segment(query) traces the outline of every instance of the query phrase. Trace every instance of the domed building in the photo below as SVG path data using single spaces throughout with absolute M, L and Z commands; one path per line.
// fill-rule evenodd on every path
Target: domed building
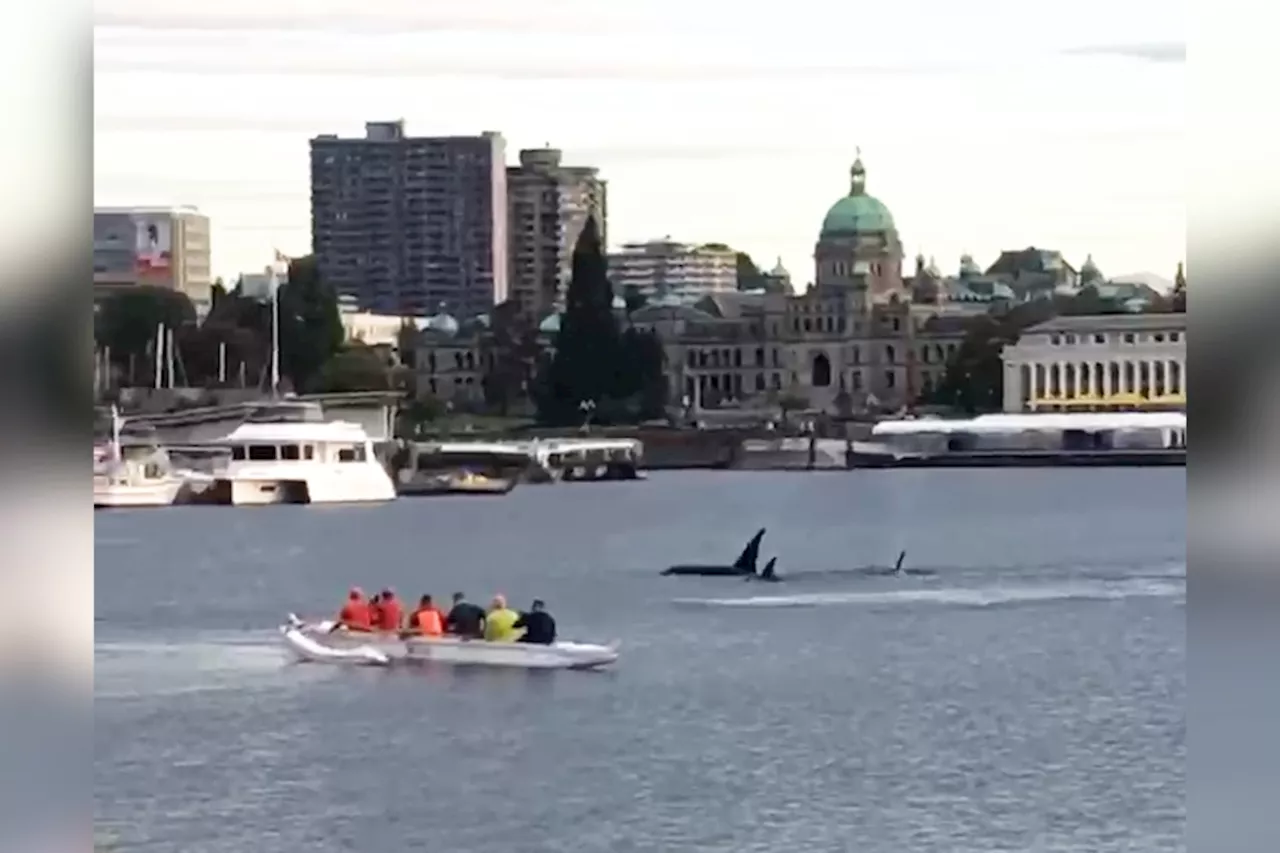
M 818 288 L 848 288 L 872 303 L 889 301 L 894 296 L 903 297 L 902 262 L 902 247 L 893 217 L 886 204 L 866 192 L 866 170 L 859 154 L 850 170 L 849 192 L 830 207 L 823 220 L 815 251 L 815 283 Z

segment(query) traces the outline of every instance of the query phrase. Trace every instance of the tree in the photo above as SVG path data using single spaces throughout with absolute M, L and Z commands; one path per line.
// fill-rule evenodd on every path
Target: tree
M 328 359 L 312 383 L 321 393 L 336 393 L 375 390 L 393 390 L 393 372 L 385 357 L 378 349 L 361 344 L 353 344 Z
M 648 301 L 647 296 L 635 285 L 627 285 L 624 290 L 625 311 L 629 321 L 632 314 L 644 307 Z
M 279 302 L 279 348 L 282 373 L 289 378 L 295 389 L 306 389 L 326 381 L 319 376 L 326 363 L 338 353 L 343 344 L 344 334 L 335 291 L 321 280 L 314 256 L 306 256 L 289 261 L 288 284 L 281 286 L 277 294 Z
M 95 319 L 95 335 L 100 346 L 109 347 L 113 364 L 126 368 L 131 361 L 144 363 L 155 342 L 158 328 L 162 325 L 175 332 L 194 325 L 196 314 L 190 299 L 180 291 L 162 287 L 140 286 L 120 290 L 105 298 Z
M 607 265 L 595 219 L 588 219 L 575 247 L 571 279 L 566 298 L 566 307 L 555 342 L 555 351 L 538 382 L 538 408 L 541 421 L 558 425 L 580 424 L 582 417 L 581 403 L 593 402 L 595 420 L 606 423 L 638 417 L 653 409 L 652 398 L 663 391 L 661 343 L 650 334 L 632 330 L 623 336 L 613 309 L 613 289 L 607 276 Z
M 489 356 L 482 382 L 486 403 L 504 417 L 509 414 L 512 403 L 525 397 L 532 386 L 541 348 L 537 340 L 537 330 L 522 316 L 519 303 L 509 300 L 496 306 L 491 313 L 489 340 Z
M 760 289 L 765 286 L 765 277 L 748 253 L 738 251 L 736 255 L 737 289 L 743 291 Z

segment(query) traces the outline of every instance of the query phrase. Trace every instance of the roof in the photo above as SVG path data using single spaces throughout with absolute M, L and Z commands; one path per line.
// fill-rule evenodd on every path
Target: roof
M 1019 272 L 1042 273 L 1053 272 L 1064 269 L 1074 271 L 1058 251 L 1029 247 L 1021 250 L 1007 250 L 1002 252 L 1000 256 L 986 271 L 986 275 L 1016 276 Z
M 891 213 L 885 204 L 873 196 L 863 193 L 844 197 L 831 206 L 824 218 L 821 228 L 821 234 L 842 233 L 862 233 L 895 230 L 895 224 Z
M 632 323 L 651 323 L 666 320 L 680 320 L 702 322 L 715 320 L 716 317 L 702 310 L 684 304 L 650 304 L 644 306 L 632 313 L 631 317 Z
M 1149 331 L 1186 330 L 1187 324 L 1186 313 L 1149 313 L 1139 314 L 1121 313 L 1117 314 L 1060 316 L 1026 329 L 1023 334 L 1038 334 L 1060 332 L 1073 332 L 1088 333 L 1110 331 L 1128 332 Z
M 370 438 L 360 424 L 340 421 L 326 422 L 301 422 L 245 423 L 233 430 L 223 441 L 231 443 L 254 442 L 364 442 Z
M 1186 429 L 1187 423 L 1186 412 L 1128 412 L 1001 414 L 982 415 L 972 419 L 949 419 L 931 418 L 908 420 L 882 421 L 873 427 L 872 436 L 967 433 L 973 434 L 1018 432 L 1040 430 L 1056 431 L 1073 430 Z
M 709 315 L 713 318 L 730 319 L 735 319 L 740 317 L 749 310 L 763 308 L 764 300 L 764 291 L 756 292 L 720 292 L 708 294 L 694 303 L 694 308 Z

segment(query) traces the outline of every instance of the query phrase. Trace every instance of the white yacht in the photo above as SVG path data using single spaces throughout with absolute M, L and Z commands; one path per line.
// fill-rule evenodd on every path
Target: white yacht
M 253 415 L 219 443 L 230 449 L 229 457 L 213 482 L 214 502 L 241 505 L 285 503 L 329 503 L 389 501 L 397 497 L 394 483 L 376 454 L 372 440 L 360 424 L 323 420 L 318 405 L 297 404 L 271 407 Z
M 122 435 L 124 422 L 115 406 L 110 410 L 110 437 L 100 456 L 95 451 L 94 486 L 94 508 L 152 507 L 172 505 L 177 499 L 185 483 L 185 478 L 174 470 L 167 452 L 152 436 L 138 437 L 125 441 Z

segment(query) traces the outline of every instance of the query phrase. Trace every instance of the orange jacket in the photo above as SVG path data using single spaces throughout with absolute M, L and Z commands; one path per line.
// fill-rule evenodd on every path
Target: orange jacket
M 349 629 L 367 631 L 372 629 L 372 615 L 369 603 L 362 599 L 351 599 L 346 602 L 339 613 L 339 621 Z
M 440 611 L 436 607 L 433 606 L 417 610 L 412 614 L 410 628 L 416 633 L 426 636 L 442 636 L 444 632 L 444 620 Z
M 373 620 L 375 628 L 386 631 L 396 631 L 400 629 L 402 613 L 398 599 L 393 598 L 380 601 L 374 608 Z

